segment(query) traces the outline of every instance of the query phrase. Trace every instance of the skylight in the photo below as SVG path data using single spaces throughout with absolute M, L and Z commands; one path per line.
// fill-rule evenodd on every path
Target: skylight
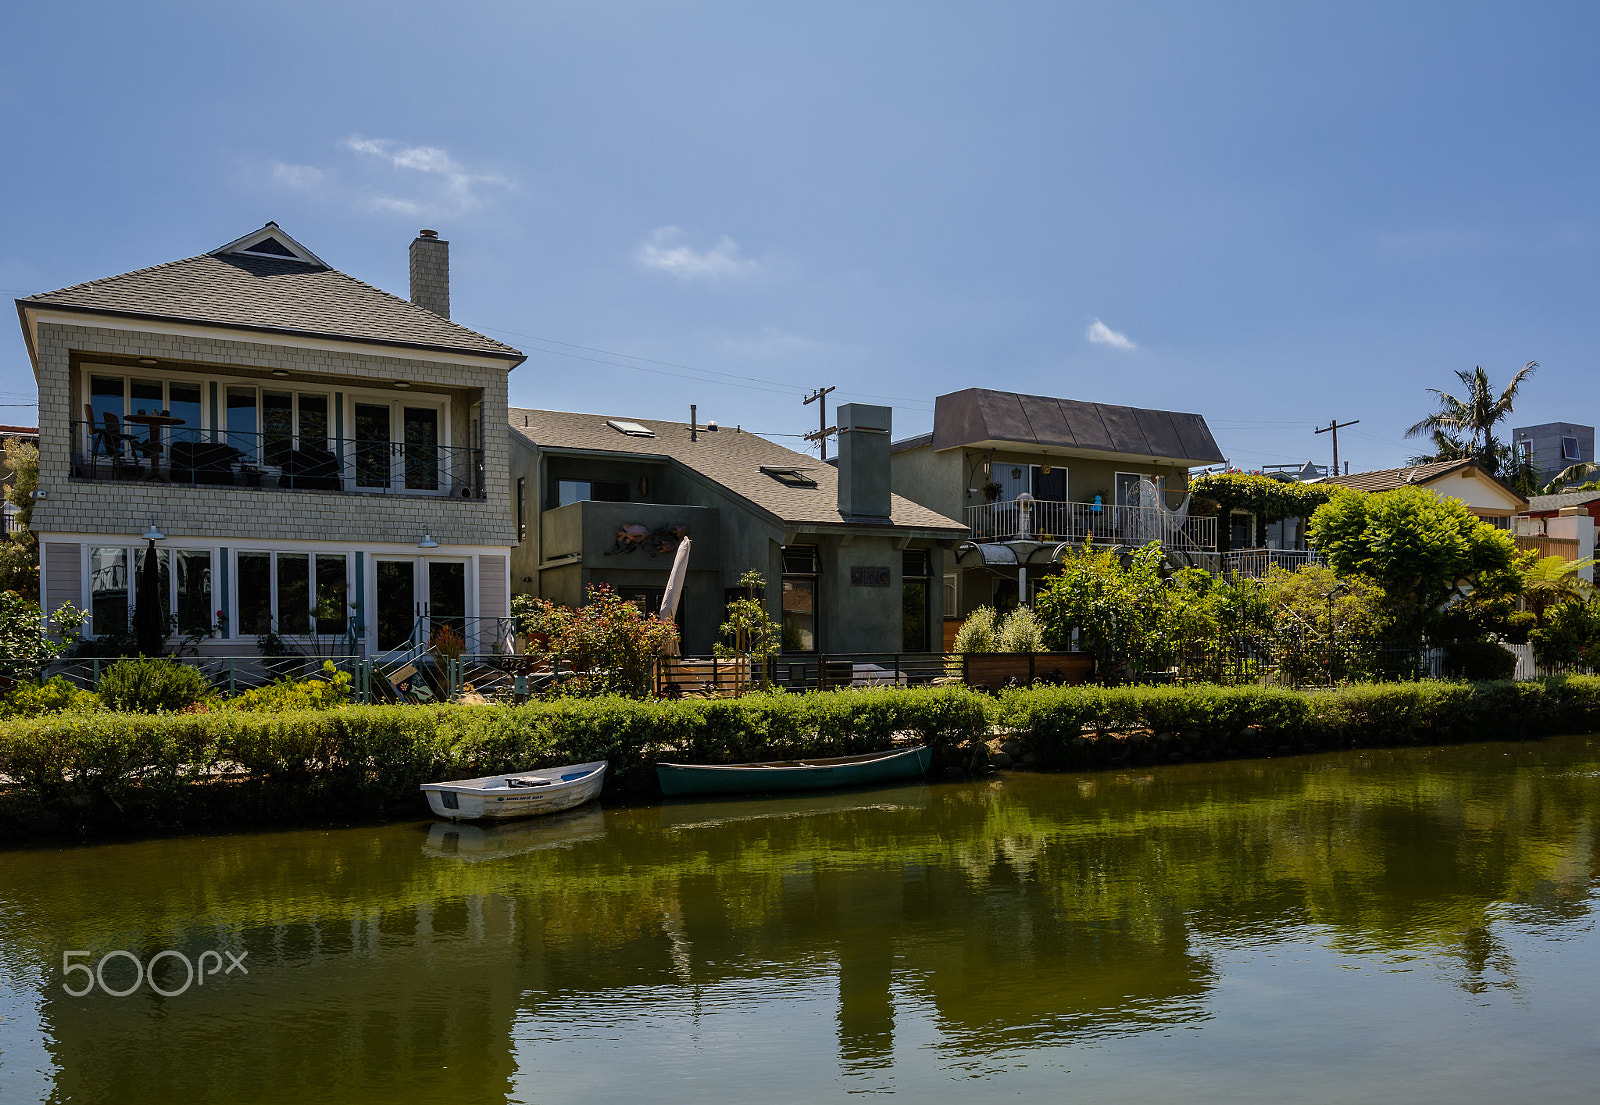
M 760 470 L 780 483 L 788 487 L 801 488 L 814 488 L 818 486 L 817 481 L 806 474 L 813 469 L 796 467 L 761 466 Z
M 626 436 L 652 438 L 656 436 L 653 430 L 635 422 L 620 420 L 607 420 L 606 425 L 620 433 Z

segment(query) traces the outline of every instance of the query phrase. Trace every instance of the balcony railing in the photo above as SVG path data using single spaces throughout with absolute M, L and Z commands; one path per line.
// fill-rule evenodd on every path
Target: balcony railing
M 967 507 L 965 519 L 977 541 L 1001 541 L 1031 539 L 1043 542 L 1081 542 L 1092 539 L 1095 543 L 1141 545 L 1156 541 L 1168 548 L 1204 552 L 1216 549 L 1216 517 L 1189 517 L 1180 522 L 1169 512 L 1150 508 L 1036 500 L 1031 504 L 1024 533 L 1023 511 L 1016 499 Z
M 355 439 L 317 439 L 315 444 L 284 433 L 227 431 L 123 424 L 119 427 L 73 421 L 73 475 L 78 478 L 112 481 L 143 481 L 176 485 L 331 491 L 353 494 L 396 494 L 481 499 L 485 497 L 482 449 L 422 443 Z
M 1222 556 L 1223 569 L 1226 573 L 1244 578 L 1259 579 L 1267 576 L 1271 568 L 1278 567 L 1293 571 L 1306 564 L 1322 565 L 1325 561 L 1313 550 L 1262 549 L 1233 550 Z

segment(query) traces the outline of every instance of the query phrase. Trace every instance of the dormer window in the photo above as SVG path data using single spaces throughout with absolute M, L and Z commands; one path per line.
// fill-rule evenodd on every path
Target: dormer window
M 626 436 L 635 437 L 652 438 L 656 436 L 654 431 L 636 422 L 620 420 L 607 420 L 605 425 Z
M 818 486 L 817 481 L 806 473 L 812 470 L 807 468 L 771 466 L 761 466 L 760 471 L 787 487 L 796 488 L 814 488 Z

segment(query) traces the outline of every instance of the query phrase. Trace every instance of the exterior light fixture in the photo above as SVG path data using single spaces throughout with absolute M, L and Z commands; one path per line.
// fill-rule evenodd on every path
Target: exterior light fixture
M 145 366 L 153 366 L 159 363 L 156 358 L 142 357 L 144 358 L 138 358 L 138 363 Z
M 393 387 L 397 389 L 408 389 L 412 385 L 407 381 L 402 380 L 394 382 Z
M 283 378 L 287 378 L 290 374 L 288 370 L 280 369 L 275 369 L 270 372 L 274 377 Z
M 431 531 L 425 532 L 424 537 L 417 547 L 421 549 L 431 549 L 438 548 L 439 544 L 431 538 Z
M 166 536 L 157 529 L 153 519 L 152 520 L 150 527 L 142 536 L 143 539 L 150 541 L 157 541 L 164 540 Z

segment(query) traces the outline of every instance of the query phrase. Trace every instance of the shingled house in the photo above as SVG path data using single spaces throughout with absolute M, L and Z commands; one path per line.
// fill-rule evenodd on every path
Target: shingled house
M 445 623 L 476 637 L 501 636 L 509 610 L 509 556 L 514 540 L 503 433 L 482 434 L 505 419 L 508 373 L 526 358 L 518 351 L 449 320 L 448 244 L 426 229 L 410 246 L 411 302 L 386 293 L 327 265 L 273 222 L 208 253 L 16 301 L 38 385 L 41 450 L 38 501 L 31 521 L 41 546 L 41 594 L 47 611 L 67 602 L 90 610 L 96 635 L 125 630 L 133 608 L 132 580 L 154 533 L 166 600 L 181 632 L 215 633 L 202 647 L 215 653 L 253 653 L 257 635 L 336 638 L 371 654 L 397 649 Z
M 889 492 L 889 410 L 856 404 L 840 407 L 841 450 L 838 468 L 736 428 L 515 408 L 511 413 L 513 496 L 521 540 L 513 556 L 513 590 L 578 606 L 590 585 L 607 584 L 652 612 L 658 611 L 679 538 L 692 538 L 687 584 L 679 615 L 685 655 L 709 654 L 740 576 L 752 569 L 762 572 L 770 615 L 781 623 L 786 653 L 893 653 L 936 650 L 943 610 L 938 581 L 966 529 L 961 523 Z
M 1140 545 L 1157 540 L 1181 563 L 1213 567 L 1216 547 L 1215 518 L 1186 516 L 1182 508 L 1190 468 L 1224 460 L 1202 416 L 1197 415 L 973 388 L 936 397 L 933 431 L 892 445 L 893 490 L 942 514 L 965 520 L 974 536 L 945 580 L 952 615 L 961 616 L 982 605 L 1016 606 L 1025 574 L 1038 581 L 1064 543 Z

